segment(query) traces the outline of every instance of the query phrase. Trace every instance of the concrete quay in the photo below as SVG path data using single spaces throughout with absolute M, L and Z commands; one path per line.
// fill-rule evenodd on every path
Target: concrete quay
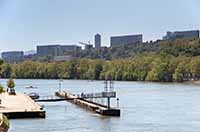
M 0 107 L 0 113 L 2 113 L 8 117 L 9 119 L 24 118 L 45 118 L 45 112 L 42 107 L 28 96 L 22 93 L 16 93 L 16 95 L 10 95 L 6 92 L 1 94 L 0 95 L 1 102 Z
M 70 100 L 66 100 L 77 105 L 91 111 L 99 114 L 105 116 L 120 116 L 120 109 L 110 108 L 107 107 L 107 106 L 100 104 L 90 101 L 86 100 L 83 98 L 79 98 L 72 94 L 68 92 L 64 91 L 60 92 L 56 92 L 55 94 L 56 96 L 68 99 Z

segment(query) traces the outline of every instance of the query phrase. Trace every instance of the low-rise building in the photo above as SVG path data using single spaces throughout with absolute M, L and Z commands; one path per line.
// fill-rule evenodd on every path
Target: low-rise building
M 1 56 L 2 54 L 2 58 L 5 62 L 10 63 L 18 63 L 22 61 L 23 61 L 24 57 L 24 52 L 22 51 L 11 51 L 7 52 L 2 52 Z
M 137 34 L 139 35 L 133 35 L 119 36 L 112 36 L 110 41 L 111 45 L 111 47 L 115 47 L 131 44 L 136 44 L 144 42 L 143 41 L 143 35 L 141 34 Z
M 76 55 L 79 51 L 80 53 L 81 48 L 80 46 L 72 45 L 40 45 L 42 46 L 37 46 L 37 55 L 40 56 L 62 56 L 66 54 L 70 54 L 69 53 L 73 55 Z
M 85 49 L 83 50 L 87 51 L 91 51 L 93 49 L 93 45 L 89 44 L 87 45 L 85 45 Z
M 76 45 L 61 45 L 60 48 L 61 52 L 60 50 L 60 54 L 61 56 L 66 55 L 70 55 L 77 56 L 77 54 L 81 51 L 81 47 Z
M 170 32 L 169 30 L 163 38 L 163 40 L 169 40 L 180 39 L 195 38 L 199 38 L 199 30 L 193 30 L 189 31 L 180 31 Z
M 55 56 L 60 55 L 60 45 L 40 45 L 42 46 L 37 46 L 37 55 L 40 56 Z

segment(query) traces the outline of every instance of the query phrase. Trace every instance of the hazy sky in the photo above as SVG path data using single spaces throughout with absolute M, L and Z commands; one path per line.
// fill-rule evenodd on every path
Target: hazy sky
M 36 44 L 77 44 L 78 41 L 82 41 L 86 42 L 90 39 L 93 43 L 93 35 L 99 32 L 102 36 L 103 45 L 109 45 L 110 37 L 115 35 L 138 34 L 142 33 L 144 36 L 144 40 L 158 39 L 162 37 L 168 29 L 171 31 L 177 30 L 200 29 L 200 1 L 198 0 L 0 0 L 0 51 L 15 50 L 28 50 L 35 49 Z

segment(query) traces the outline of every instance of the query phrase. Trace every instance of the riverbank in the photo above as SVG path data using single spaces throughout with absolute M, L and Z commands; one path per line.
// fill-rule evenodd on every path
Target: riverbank
M 9 128 L 10 124 L 9 126 L 9 122 L 6 116 L 4 116 L 1 112 L 0 114 L 0 132 L 7 132 Z

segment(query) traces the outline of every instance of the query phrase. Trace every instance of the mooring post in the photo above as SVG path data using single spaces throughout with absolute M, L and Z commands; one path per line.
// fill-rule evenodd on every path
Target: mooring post
M 107 104 L 109 110 L 110 108 L 110 98 L 108 96 L 107 100 Z
M 59 92 L 61 92 L 61 83 L 59 81 Z
M 59 81 L 59 92 L 61 92 L 61 84 L 63 80 L 61 78 Z
M 108 90 L 108 81 L 106 81 L 108 80 L 104 81 L 104 91 L 107 92 Z
M 113 80 L 110 80 L 110 91 L 114 91 L 114 84 Z
M 117 98 L 117 108 L 119 108 L 119 98 Z

